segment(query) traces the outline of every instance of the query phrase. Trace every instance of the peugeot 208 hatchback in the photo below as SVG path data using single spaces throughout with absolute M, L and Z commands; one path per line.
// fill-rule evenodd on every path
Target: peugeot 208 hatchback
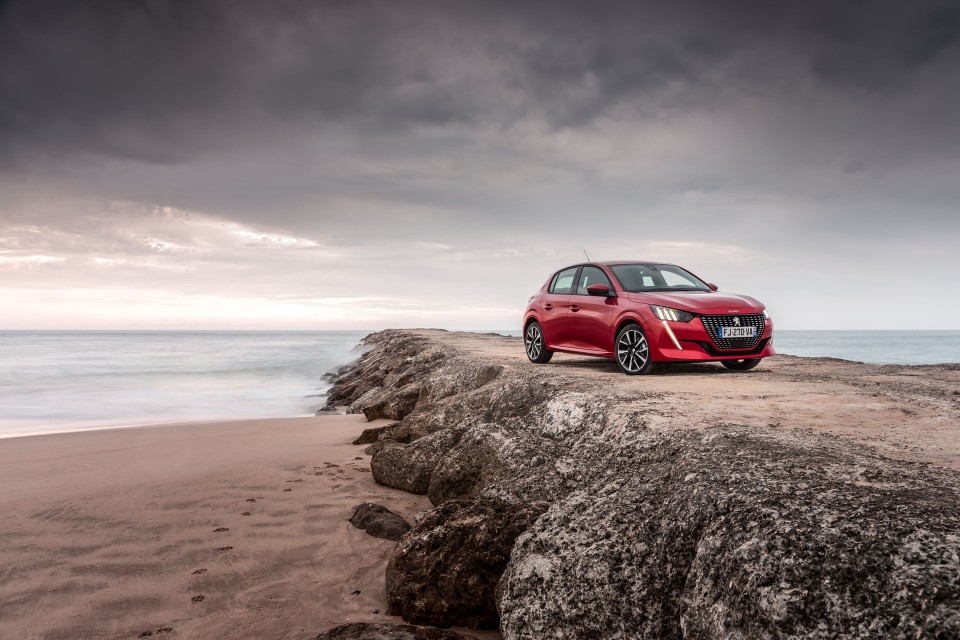
M 765 357 L 773 355 L 773 324 L 763 304 L 751 297 L 724 293 L 679 266 L 653 262 L 620 262 L 582 263 L 555 272 L 531 299 L 523 317 L 523 333 L 526 352 L 532 363 L 547 363 L 555 351 L 614 359 L 623 372 L 630 375 L 650 373 L 660 363 L 718 361 L 732 370 L 751 370 Z

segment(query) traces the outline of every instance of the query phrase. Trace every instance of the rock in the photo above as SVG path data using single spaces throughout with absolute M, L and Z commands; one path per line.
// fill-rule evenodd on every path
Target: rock
M 419 385 L 418 399 L 399 424 L 381 431 L 370 447 L 374 477 L 382 484 L 428 495 L 438 508 L 423 515 L 397 546 L 387 572 L 390 611 L 416 623 L 495 626 L 498 606 L 504 639 L 777 638 L 960 638 L 960 473 L 932 466 L 890 460 L 851 440 L 819 435 L 779 405 L 738 396 L 746 425 L 720 423 L 725 410 L 698 387 L 715 388 L 722 375 L 700 364 L 678 370 L 684 392 L 663 391 L 668 380 L 629 380 L 599 361 L 574 366 L 534 367 L 525 361 L 520 339 L 437 332 L 382 331 L 365 339 L 370 350 L 338 380 L 331 396 L 361 412 L 413 384 Z M 921 368 L 876 367 L 788 357 L 764 372 L 763 386 L 787 400 L 823 381 L 822 367 L 833 367 L 845 387 L 826 386 L 824 394 L 863 387 L 863 396 L 849 395 L 869 407 L 881 391 L 883 401 L 930 413 L 946 426 L 957 421 L 952 370 L 942 364 L 929 384 Z M 855 414 L 866 425 L 881 412 Z
M 501 471 L 502 465 L 499 455 L 500 449 L 505 443 L 506 435 L 494 425 L 484 424 L 469 429 L 450 450 L 440 457 L 431 475 L 427 494 L 433 504 L 438 505 L 448 500 L 469 498 L 475 496 L 479 489 L 489 483 L 491 478 Z
M 427 494 L 433 504 L 438 505 L 447 500 L 469 498 L 482 494 L 512 502 L 551 500 L 564 493 L 562 486 L 564 482 L 554 468 L 541 468 L 547 461 L 562 456 L 557 443 L 536 433 L 524 432 L 485 423 L 468 429 L 453 448 L 441 456 L 432 473 Z
M 349 522 L 358 528 L 364 530 L 371 536 L 395 541 L 400 539 L 412 527 L 401 516 L 380 505 L 371 503 L 363 503 L 357 506 Z
M 813 450 L 759 433 L 724 430 L 653 436 L 632 460 L 613 463 L 608 474 L 553 505 L 518 541 L 497 592 L 503 637 L 513 640 L 547 638 L 789 638 L 876 637 L 893 638 L 960 637 L 960 520 L 957 508 L 960 492 L 938 489 L 943 475 L 822 442 Z
M 316 636 L 314 640 L 476 640 L 473 636 L 462 634 L 456 632 L 428 627 L 398 624 L 364 623 L 349 623 L 329 630 Z
M 395 426 L 393 425 L 383 425 L 385 426 L 367 428 L 363 430 L 361 434 L 351 443 L 355 445 L 371 444 L 377 441 L 378 437 L 389 427 Z
M 406 621 L 443 627 L 496 628 L 499 620 L 494 595 L 496 585 L 510 557 L 510 552 L 517 537 L 540 515 L 547 505 L 542 502 L 516 505 L 488 498 L 461 501 L 448 501 L 426 514 L 400 543 L 388 563 L 386 579 L 388 614 L 402 616 Z
M 463 434 L 464 429 L 447 429 L 423 437 L 409 444 L 386 444 L 379 450 L 373 453 L 371 468 L 375 480 L 380 484 L 418 494 L 425 494 L 428 489 L 432 473 L 441 457 L 455 445 Z
M 398 389 L 389 387 L 373 387 L 347 407 L 347 413 L 363 413 L 367 420 L 386 419 L 400 420 L 406 416 L 414 409 L 420 394 L 420 384 L 412 383 Z

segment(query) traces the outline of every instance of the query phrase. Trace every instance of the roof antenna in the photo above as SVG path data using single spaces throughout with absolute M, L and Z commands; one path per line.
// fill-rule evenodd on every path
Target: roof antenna
M 589 262 L 591 262 L 591 261 L 585 249 L 583 249 L 584 254 Z

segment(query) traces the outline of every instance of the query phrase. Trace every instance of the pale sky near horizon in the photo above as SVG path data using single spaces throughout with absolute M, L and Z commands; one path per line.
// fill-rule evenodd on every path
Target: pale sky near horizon
M 0 328 L 369 329 L 396 326 L 515 329 L 527 299 L 556 268 L 590 258 L 675 261 L 728 291 L 750 294 L 766 303 L 781 329 L 960 329 L 960 75 L 960 6 L 950 2 L 459 2 L 231 2 L 0 0 Z

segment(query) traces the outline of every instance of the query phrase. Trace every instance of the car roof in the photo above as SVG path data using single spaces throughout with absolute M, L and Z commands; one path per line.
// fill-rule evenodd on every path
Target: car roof
M 628 260 L 614 260 L 612 261 L 607 261 L 597 262 L 593 264 L 599 264 L 605 266 L 610 266 L 634 264 L 643 264 L 647 265 L 651 264 L 658 265 L 664 265 L 677 266 L 672 263 L 661 261 Z
M 565 270 L 574 267 L 593 265 L 597 265 L 609 267 L 623 265 L 637 264 L 646 265 L 661 265 L 678 266 L 674 264 L 662 261 L 627 260 L 613 260 L 611 261 L 597 261 L 583 262 L 570 265 L 561 268 L 557 271 Z

